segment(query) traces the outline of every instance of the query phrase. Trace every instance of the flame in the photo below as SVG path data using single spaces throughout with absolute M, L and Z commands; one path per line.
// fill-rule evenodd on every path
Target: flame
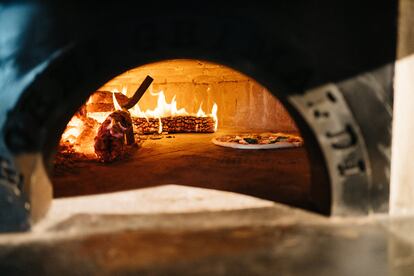
M 86 105 L 93 103 L 92 102 L 92 94 L 88 99 L 86 103 Z
M 132 116 L 138 117 L 145 118 L 148 120 L 148 118 L 145 112 L 141 111 L 141 110 L 138 104 L 136 104 L 133 108 L 129 109 L 130 112 Z
M 102 124 L 111 112 L 88 112 L 86 116 L 95 120 L 99 123 Z M 113 89 L 112 94 L 113 103 L 115 110 L 122 110 L 122 108 L 118 102 L 116 98 L 115 93 L 124 93 L 124 89 L 123 88 L 123 92 L 119 92 L 117 89 Z M 87 104 L 91 103 L 92 96 L 88 99 Z
M 218 127 L 218 118 L 217 116 L 218 106 L 215 102 L 212 108 L 211 115 L 213 118 L 215 122 L 215 127 L 214 131 L 217 131 Z
M 172 116 L 189 115 L 185 108 L 178 109 L 177 107 L 176 96 L 173 97 L 171 103 L 167 102 L 163 91 L 161 91 L 157 93 L 150 92 L 151 96 L 156 96 L 158 97 L 157 101 L 157 105 L 155 109 L 148 109 L 144 112 L 142 112 L 138 104 L 133 107 L 130 111 L 132 116 L 150 118 L 156 118 Z
M 90 118 L 94 119 L 95 120 L 99 123 L 102 124 L 110 113 L 111 112 L 88 112 L 87 116 Z
M 86 123 L 85 119 L 76 115 L 69 121 L 60 141 L 72 144 L 77 151 L 87 154 L 94 154 L 94 138 L 99 127 L 111 112 L 88 112 L 86 116 L 96 121 L 93 125 L 93 129 L 91 129 L 91 122 Z M 132 108 L 129 111 L 132 117 L 148 118 L 154 118 L 158 119 L 159 123 L 158 133 L 163 133 L 162 117 L 186 116 L 209 117 L 213 118 L 215 123 L 214 130 L 217 131 L 218 125 L 218 119 L 217 115 L 218 107 L 216 103 L 213 104 L 210 115 L 203 110 L 203 103 L 200 104 L 197 113 L 191 114 L 184 108 L 178 108 L 177 105 L 176 96 L 174 95 L 171 102 L 167 102 L 164 92 L 160 91 L 155 93 L 150 90 L 150 95 L 157 97 L 157 106 L 153 109 L 141 110 L 140 106 L 137 104 Z M 112 92 L 112 99 L 115 110 L 122 110 L 122 108 L 117 100 L 115 93 L 127 94 L 127 88 L 123 87 L 120 93 L 116 88 Z M 88 99 L 87 104 L 92 103 L 92 96 Z
M 163 130 L 163 125 L 162 124 L 161 117 L 158 118 L 159 124 L 158 134 L 161 134 Z
M 116 98 L 115 93 L 116 92 L 112 92 L 113 105 L 114 105 L 115 110 L 122 110 L 122 108 L 119 104 Z
M 204 103 L 201 103 L 198 111 L 196 115 L 198 117 L 207 117 L 206 113 L 202 110 L 202 104 Z
M 125 86 L 124 85 L 121 91 L 122 94 L 126 96 L 127 96 L 127 87 Z
M 77 139 L 82 132 L 83 128 L 83 121 L 79 118 L 76 116 L 74 116 L 68 123 L 66 128 L 63 134 L 62 135 L 62 139 L 65 141 L 67 141 L 72 144 L 76 142 Z
M 129 110 L 132 116 L 136 117 L 155 118 L 165 117 L 182 116 L 190 115 L 185 108 L 178 109 L 177 106 L 176 96 L 174 95 L 170 103 L 167 102 L 164 92 L 160 91 L 161 92 L 149 92 L 153 96 L 157 96 L 157 106 L 153 109 L 147 109 L 146 111 L 142 111 L 138 104 Z M 195 116 L 204 117 L 209 116 L 204 112 L 202 108 L 202 104 L 201 104 L 197 113 Z
M 203 103 L 201 103 L 198 110 L 196 114 L 191 114 L 184 108 L 177 109 L 177 105 L 176 96 L 174 95 L 170 103 L 167 102 L 165 95 L 163 91 L 155 92 L 150 91 L 150 94 L 157 97 L 157 106 L 153 109 L 148 109 L 143 112 L 137 103 L 133 108 L 129 109 L 131 116 L 136 117 L 146 118 L 148 121 L 148 118 L 157 118 L 159 121 L 159 128 L 158 132 L 162 134 L 162 125 L 161 118 L 164 117 L 182 116 L 193 115 L 199 117 L 212 117 L 215 122 L 215 131 L 217 130 L 218 124 L 217 112 L 218 108 L 217 104 L 215 102 L 212 108 L 211 114 L 207 114 L 202 108 Z M 114 104 L 116 110 L 119 106 L 114 95 Z

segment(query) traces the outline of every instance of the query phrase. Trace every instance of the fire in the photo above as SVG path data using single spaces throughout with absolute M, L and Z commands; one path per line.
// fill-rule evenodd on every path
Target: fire
M 93 141 L 99 127 L 111 112 L 87 112 L 86 116 L 78 114 L 73 117 L 68 123 L 66 128 L 61 138 L 61 143 L 68 143 L 74 147 L 78 151 L 84 153 L 93 153 Z M 193 114 L 189 113 L 185 108 L 178 108 L 177 105 L 176 96 L 174 95 L 171 102 L 167 102 L 164 92 L 161 91 L 154 93 L 150 91 L 150 95 L 157 97 L 157 106 L 153 109 L 148 109 L 143 112 L 138 104 L 129 110 L 132 117 L 144 118 L 148 121 L 154 119 L 158 120 L 158 133 L 163 133 L 163 125 L 162 118 L 181 116 L 208 117 L 213 119 L 214 123 L 214 131 L 216 131 L 218 126 L 218 119 L 217 115 L 218 107 L 216 103 L 214 103 L 210 112 L 208 115 L 203 109 L 203 103 L 200 104 L 197 113 Z M 121 92 L 117 90 L 112 91 L 112 99 L 115 110 L 122 110 L 121 106 L 118 102 L 115 93 L 120 93 L 127 95 L 127 91 L 126 87 L 123 87 Z M 87 101 L 86 105 L 92 104 L 92 95 Z
M 214 103 L 210 114 L 206 114 L 206 113 L 202 108 L 203 103 L 201 103 L 198 110 L 196 114 L 191 114 L 184 108 L 177 109 L 176 95 L 174 95 L 170 103 L 167 102 L 164 92 L 160 91 L 161 92 L 150 92 L 151 95 L 157 97 L 157 106 L 153 109 L 148 109 L 143 112 L 137 103 L 133 108 L 129 109 L 132 117 L 139 117 L 148 119 L 149 118 L 157 118 L 159 121 L 159 128 L 158 132 L 161 133 L 163 132 L 161 118 L 165 117 L 184 116 L 193 115 L 197 117 L 213 117 L 215 124 L 215 131 L 217 131 L 218 125 L 218 120 L 217 113 L 218 107 L 216 103 Z M 114 106 L 117 111 L 122 109 L 117 100 L 113 92 L 113 98 Z M 125 95 L 126 91 L 123 89 L 122 93 Z
M 67 141 L 72 144 L 74 144 L 79 136 L 82 132 L 83 128 L 83 121 L 79 118 L 76 116 L 74 116 L 68 123 L 66 129 L 62 135 L 62 140 Z
M 212 108 L 211 115 L 213 117 L 215 124 L 214 131 L 217 131 L 218 127 L 218 118 L 217 116 L 218 106 L 215 102 Z
M 199 117 L 207 117 L 206 114 L 202 109 L 202 103 L 201 103 L 197 113 L 196 116 Z
M 110 113 L 111 112 L 94 112 L 92 113 L 88 112 L 87 115 L 87 117 L 91 118 L 95 120 L 99 123 L 102 124 Z
M 170 117 L 175 116 L 186 115 L 190 114 L 184 108 L 178 109 L 177 107 L 176 96 L 174 95 L 170 104 L 166 101 L 165 92 L 161 91 L 156 93 L 150 92 L 151 96 L 157 96 L 157 105 L 154 110 L 148 109 L 144 112 L 142 112 L 138 104 L 133 107 L 133 108 L 129 110 L 132 116 L 138 117 L 153 118 Z
M 112 96 L 113 102 L 115 110 L 122 110 L 122 108 L 119 104 L 117 100 L 114 92 L 113 91 Z
M 123 86 L 122 91 L 121 89 L 121 93 L 126 96 L 127 96 L 127 87 Z

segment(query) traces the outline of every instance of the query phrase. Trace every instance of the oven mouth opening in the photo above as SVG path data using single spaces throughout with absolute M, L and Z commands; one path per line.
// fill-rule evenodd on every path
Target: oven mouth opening
M 252 78 L 226 66 L 202 60 L 176 59 L 143 65 L 127 71 L 104 84 L 81 106 L 68 123 L 56 151 L 51 177 L 55 198 L 90 195 L 140 189 L 171 184 L 232 192 L 251 196 L 317 212 L 310 199 L 311 174 L 309 160 L 300 131 L 284 106 L 271 92 Z M 153 81 L 137 104 L 128 109 L 121 108 L 134 94 L 148 75 Z M 121 119 L 112 114 L 127 111 L 131 119 L 134 143 L 128 143 L 126 127 Z

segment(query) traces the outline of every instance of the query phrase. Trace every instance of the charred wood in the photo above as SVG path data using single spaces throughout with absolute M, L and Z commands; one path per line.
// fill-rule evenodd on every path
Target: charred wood
M 163 132 L 174 133 L 211 133 L 215 132 L 215 121 L 213 117 L 207 117 L 185 116 L 176 116 L 172 117 L 165 117 L 161 118 L 162 130 Z M 157 118 L 149 118 L 149 119 L 138 117 L 132 118 L 135 132 L 141 134 L 149 134 L 158 133 L 160 128 L 160 120 Z
M 115 111 L 109 115 L 99 128 L 98 132 L 95 138 L 95 142 L 94 146 L 95 152 L 99 160 L 103 162 L 110 162 L 115 160 L 124 155 L 124 148 L 125 144 L 129 145 L 135 142 L 134 138 L 131 118 L 129 113 L 125 111 Z

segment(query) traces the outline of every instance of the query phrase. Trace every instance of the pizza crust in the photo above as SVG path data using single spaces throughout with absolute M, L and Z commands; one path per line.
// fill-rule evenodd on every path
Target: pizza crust
M 215 145 L 232 148 L 239 149 L 269 149 L 290 148 L 303 146 L 301 142 L 279 142 L 271 144 L 242 144 L 231 142 L 226 142 L 220 141 L 213 137 L 212 141 Z

